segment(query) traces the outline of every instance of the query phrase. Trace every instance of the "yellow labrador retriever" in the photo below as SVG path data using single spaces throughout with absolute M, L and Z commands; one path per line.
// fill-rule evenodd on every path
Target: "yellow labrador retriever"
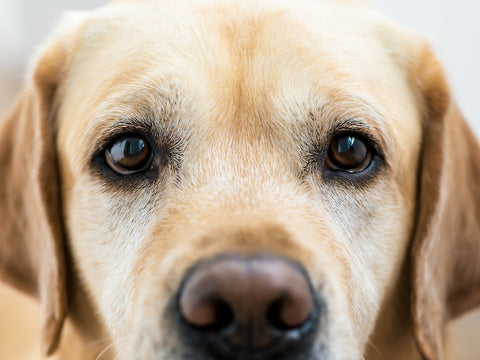
M 41 305 L 44 353 L 61 359 L 182 360 L 245 360 L 444 359 L 443 328 L 448 321 L 480 304 L 480 148 L 452 99 L 441 67 L 423 37 L 396 24 L 361 3 L 349 0 L 243 0 L 119 1 L 90 13 L 71 14 L 40 54 L 18 103 L 0 129 L 0 276 L 6 282 L 36 297 Z

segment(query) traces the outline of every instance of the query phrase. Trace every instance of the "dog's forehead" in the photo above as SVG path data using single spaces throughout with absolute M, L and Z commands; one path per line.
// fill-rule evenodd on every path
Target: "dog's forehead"
M 176 104 L 181 99 L 205 119 L 216 120 L 250 121 L 256 119 L 280 118 L 284 121 L 300 121 L 316 109 L 337 106 L 329 120 L 362 117 L 365 122 L 375 119 L 371 127 L 382 128 L 389 138 L 389 130 L 399 147 L 406 147 L 413 137 L 419 138 L 420 115 L 408 81 L 408 54 L 405 50 L 408 38 L 403 31 L 367 7 L 352 1 L 251 2 L 227 1 L 178 2 L 168 1 L 127 1 L 117 2 L 93 13 L 83 28 L 77 54 L 66 81 L 59 115 L 61 138 L 71 146 L 82 132 L 87 136 L 134 112 L 133 108 L 148 105 L 155 96 Z M 190 113 L 183 116 L 183 121 L 196 118 Z

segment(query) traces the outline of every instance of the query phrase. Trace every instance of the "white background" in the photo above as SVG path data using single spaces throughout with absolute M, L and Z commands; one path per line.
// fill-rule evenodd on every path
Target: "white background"
M 455 96 L 463 112 L 474 128 L 480 138 L 480 1 L 476 0 L 367 0 L 375 7 L 401 23 L 410 27 L 421 31 L 429 35 L 439 58 L 443 61 Z

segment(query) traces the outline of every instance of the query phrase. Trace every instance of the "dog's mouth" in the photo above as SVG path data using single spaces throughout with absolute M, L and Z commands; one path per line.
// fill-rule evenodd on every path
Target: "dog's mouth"
M 318 318 L 317 313 L 311 315 L 311 318 L 299 328 L 285 329 L 281 330 L 271 327 L 267 330 L 267 334 L 255 334 L 255 324 L 232 324 L 226 328 L 219 332 L 210 332 L 205 337 L 207 352 L 212 353 L 215 359 L 229 360 L 238 359 L 253 359 L 257 360 L 270 359 L 280 359 L 284 354 L 291 358 L 304 358 L 304 356 L 298 357 L 298 355 L 304 353 L 306 349 L 310 349 L 313 341 Z M 296 357 L 292 354 L 298 354 Z

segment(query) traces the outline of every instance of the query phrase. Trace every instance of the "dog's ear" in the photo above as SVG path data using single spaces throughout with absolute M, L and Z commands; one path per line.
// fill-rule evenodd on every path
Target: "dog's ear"
M 11 113 L 0 125 L 0 278 L 15 287 L 36 297 L 39 301 L 41 308 L 42 341 L 45 354 L 51 354 L 57 346 L 60 332 L 66 312 L 66 295 L 64 249 L 56 156 L 55 151 L 53 121 L 54 103 L 59 82 L 64 70 L 64 51 L 57 42 L 52 42 L 39 58 L 16 105 Z
M 419 167 L 419 188 L 417 202 L 417 222 L 412 249 L 413 279 L 413 312 L 415 337 L 420 351 L 425 359 L 438 360 L 443 358 L 443 327 L 448 320 L 465 312 L 480 304 L 480 147 L 472 132 L 451 97 L 441 66 L 428 47 L 424 47 L 412 73 L 412 81 L 416 83 L 424 116 L 422 149 Z

